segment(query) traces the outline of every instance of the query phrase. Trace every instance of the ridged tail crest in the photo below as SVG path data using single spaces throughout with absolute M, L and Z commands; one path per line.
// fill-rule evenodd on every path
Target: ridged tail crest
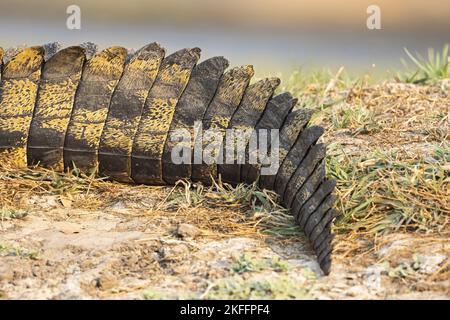
M 156 185 L 175 184 L 182 178 L 209 185 L 215 179 L 234 185 L 241 183 L 256 184 L 262 189 L 274 190 L 278 195 L 280 203 L 289 210 L 297 224 L 303 229 L 318 259 L 319 264 L 325 274 L 330 273 L 333 245 L 332 223 L 338 213 L 333 207 L 337 197 L 333 194 L 336 182 L 326 177 L 326 145 L 319 143 L 324 130 L 321 126 L 309 125 L 313 111 L 297 105 L 297 99 L 287 92 L 274 94 L 280 82 L 278 78 L 267 78 L 250 84 L 255 70 L 249 65 L 228 69 L 229 62 L 223 57 L 214 57 L 199 63 L 200 48 L 183 49 L 166 56 L 165 50 L 157 43 L 150 43 L 134 53 L 116 45 L 98 52 L 95 44 L 87 43 L 59 50 L 59 43 L 19 50 L 8 61 L 0 47 L 0 159 L 16 166 L 39 165 L 59 171 L 76 167 L 87 174 L 97 170 L 99 174 L 115 181 Z M 277 164 L 274 172 L 268 174 L 263 171 L 272 165 L 261 160 L 276 156 Z M 264 145 L 266 155 L 261 153 Z

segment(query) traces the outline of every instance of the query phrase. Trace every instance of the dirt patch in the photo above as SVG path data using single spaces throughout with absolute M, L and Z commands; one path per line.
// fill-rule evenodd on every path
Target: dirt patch
M 280 239 L 260 236 L 256 233 L 245 237 L 216 236 L 212 238 L 201 236 L 191 239 L 180 238 L 176 232 L 176 226 L 165 228 L 148 226 L 144 228 L 135 228 L 147 224 L 148 220 L 144 217 L 130 217 L 112 213 L 94 211 L 79 217 L 73 217 L 64 221 L 53 221 L 54 214 L 35 216 L 31 214 L 25 218 L 3 221 L 2 228 L 0 287 L 4 298 L 32 299 L 151 298 L 287 298 L 295 299 L 312 298 L 332 299 L 350 298 L 448 298 L 448 279 L 432 279 L 448 257 L 449 245 L 409 235 L 392 234 L 384 239 L 384 245 L 380 245 L 374 254 L 377 258 L 355 255 L 346 257 L 339 248 L 331 275 L 323 277 L 307 242 L 301 239 Z M 414 255 L 410 249 L 411 245 L 415 246 Z
M 140 231 L 134 226 L 147 224 L 148 220 L 144 217 L 126 217 L 116 214 L 94 211 L 89 214 L 61 221 L 55 221 L 44 213 L 39 217 L 30 215 L 23 219 L 2 221 L 2 244 L 0 280 L 2 293 L 6 298 L 50 298 L 54 299 L 89 298 L 142 298 L 148 290 L 157 290 L 166 296 L 177 297 L 181 294 L 196 296 L 203 294 L 211 282 L 233 274 L 232 268 L 238 256 L 244 252 L 260 259 L 270 259 L 280 256 L 273 251 L 268 243 L 259 236 L 249 237 L 225 237 L 225 239 L 210 239 L 206 237 L 185 240 L 177 235 L 172 228 L 165 229 L 149 226 Z M 292 258 L 300 268 L 306 267 L 314 269 L 319 273 L 319 268 L 310 252 L 298 254 L 303 251 L 290 248 L 291 253 L 297 251 Z M 300 243 L 296 247 L 300 248 L 308 244 Z

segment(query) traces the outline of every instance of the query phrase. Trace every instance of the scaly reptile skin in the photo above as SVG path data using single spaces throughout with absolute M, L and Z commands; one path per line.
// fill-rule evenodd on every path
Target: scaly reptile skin
M 86 57 L 86 49 L 80 46 L 68 47 L 57 52 L 55 44 L 24 48 L 5 60 L 4 50 L 0 49 L 0 158 L 18 167 L 37 164 L 60 171 L 75 167 L 87 172 L 98 170 L 99 174 L 117 181 L 157 185 L 176 183 L 180 178 L 210 184 L 212 178 L 221 178 L 223 182 L 232 184 L 257 182 L 260 187 L 273 190 L 279 195 L 280 201 L 292 214 L 311 242 L 323 272 L 328 275 L 331 265 L 332 242 L 331 225 L 338 212 L 333 208 L 335 182 L 326 178 L 324 159 L 326 147 L 316 143 L 324 130 L 319 126 L 307 126 L 312 114 L 311 110 L 295 107 L 297 101 L 289 92 L 273 96 L 280 79 L 270 78 L 249 84 L 254 72 L 252 66 L 235 67 L 227 71 L 228 61 L 222 57 L 214 57 L 199 63 L 200 48 L 184 49 L 166 56 L 164 49 L 158 43 L 152 43 L 131 54 L 123 47 L 111 47 Z M 243 129 L 253 132 L 262 129 L 279 129 L 279 147 L 267 145 L 271 152 L 279 152 L 279 169 L 275 175 L 261 175 L 261 165 L 247 163 L 251 155 L 248 135 L 243 140 L 246 152 L 234 163 L 172 163 L 171 155 L 176 145 L 169 137 L 177 130 L 182 129 L 194 134 L 194 123 L 200 121 L 204 130 L 213 128 L 217 130 L 220 145 L 225 145 L 225 129 Z M 194 140 L 184 143 L 187 148 L 207 147 L 205 142 Z

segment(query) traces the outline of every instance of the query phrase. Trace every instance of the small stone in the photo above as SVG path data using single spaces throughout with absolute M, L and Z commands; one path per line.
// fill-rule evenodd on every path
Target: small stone
M 109 290 L 117 286 L 118 285 L 118 281 L 117 280 L 114 276 L 110 275 L 103 275 L 96 279 L 96 287 L 102 290 Z
M 162 259 L 168 261 L 177 261 L 187 256 L 189 252 L 189 248 L 186 245 L 182 244 L 178 244 L 176 245 L 169 246 L 162 248 L 160 255 L 160 259 Z
M 193 238 L 199 235 L 200 234 L 200 230 L 196 227 L 190 224 L 179 224 L 177 230 L 177 235 L 184 239 Z
M 56 222 L 53 224 L 53 228 L 65 234 L 73 234 L 80 233 L 82 229 L 81 225 L 77 223 L 74 223 L 66 221 L 59 221 L 61 222 Z
M 14 270 L 8 265 L 0 265 L 0 281 L 4 281 L 8 282 L 13 280 L 14 278 Z

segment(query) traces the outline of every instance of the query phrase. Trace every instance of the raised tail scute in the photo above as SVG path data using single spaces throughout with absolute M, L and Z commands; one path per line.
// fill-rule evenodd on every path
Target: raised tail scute
M 26 148 L 28 139 L 29 129 L 33 114 L 37 95 L 42 65 L 44 61 L 44 49 L 40 46 L 36 46 L 23 49 L 20 51 L 7 62 L 3 68 L 0 90 L 0 154 L 4 161 L 18 167 L 26 167 L 27 163 Z

